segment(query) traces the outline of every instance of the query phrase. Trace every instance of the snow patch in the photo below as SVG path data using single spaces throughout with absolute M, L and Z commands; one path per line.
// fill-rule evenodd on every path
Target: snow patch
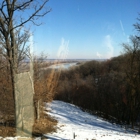
M 52 103 L 46 104 L 46 108 L 47 107 L 51 108 L 51 111 L 48 113 L 56 119 L 58 120 L 58 128 L 56 133 L 49 134 L 45 135 L 50 140 L 73 140 L 71 139 L 80 140 L 125 140 L 138 140 L 140 139 L 140 135 L 135 134 L 131 132 L 126 131 L 125 129 L 105 121 L 95 116 L 91 115 L 88 113 L 84 112 L 79 108 L 71 104 L 60 101 L 53 101 Z

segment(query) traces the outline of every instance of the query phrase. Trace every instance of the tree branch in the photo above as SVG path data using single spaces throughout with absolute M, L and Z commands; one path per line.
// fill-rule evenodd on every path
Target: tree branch
M 52 10 L 50 9 L 41 14 L 38 13 L 43 9 L 43 8 L 48 1 L 49 0 L 45 0 L 42 5 L 40 5 L 37 9 L 37 5 L 36 5 L 34 13 L 31 13 L 33 14 L 29 16 L 26 20 L 22 21 L 20 21 L 22 22 L 14 27 L 13 27 L 12 31 L 13 30 L 20 27 L 24 25 L 28 22 L 30 21 L 36 25 L 37 25 L 35 22 L 36 18 L 35 20 L 34 17 L 43 17 L 44 16 Z M 31 3 L 32 1 L 33 0 L 28 1 Z M 29 4 L 29 3 L 28 2 L 28 4 Z M 19 9 L 19 8 L 18 7 L 18 9 Z
M 30 0 L 20 5 L 15 5 L 14 11 L 19 10 L 23 10 L 30 5 L 31 2 L 33 2 L 33 0 Z

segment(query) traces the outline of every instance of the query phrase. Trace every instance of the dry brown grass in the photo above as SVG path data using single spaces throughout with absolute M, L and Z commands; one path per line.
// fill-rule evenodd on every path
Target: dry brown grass
M 41 135 L 49 133 L 53 132 L 56 132 L 56 128 L 57 122 L 56 120 L 47 115 L 46 116 L 45 118 L 41 118 L 41 119 L 35 121 L 33 128 L 33 136 L 43 136 Z M 16 135 L 16 131 L 15 127 L 1 126 L 0 127 L 0 136 L 5 137 L 15 137 Z
M 0 126 L 0 136 L 5 137 L 12 137 L 16 136 L 16 129 L 14 127 L 10 127 L 6 126 L 7 127 L 3 126 Z
M 40 134 L 45 134 L 53 132 L 56 132 L 56 128 L 57 122 L 56 120 L 47 115 L 45 118 L 41 118 L 41 119 L 35 121 L 35 123 L 33 127 L 33 135 L 39 134 L 42 135 Z

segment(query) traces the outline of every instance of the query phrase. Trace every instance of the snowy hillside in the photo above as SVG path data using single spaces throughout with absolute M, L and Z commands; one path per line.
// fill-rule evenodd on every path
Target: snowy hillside
M 50 140 L 71 140 L 75 138 L 77 140 L 140 140 L 140 135 L 135 134 L 131 133 L 128 133 L 125 129 L 118 127 L 117 126 L 102 120 L 85 112 L 84 112 L 77 107 L 73 105 L 60 101 L 54 101 L 50 104 L 46 104 L 47 108 L 49 108 L 50 112 L 49 114 L 52 116 L 54 116 L 58 121 L 58 126 L 57 133 L 50 134 L 46 135 L 49 139 Z
M 61 101 L 53 101 L 52 103 L 48 104 L 46 104 L 47 110 L 50 110 L 49 114 L 54 117 L 58 120 L 57 132 L 56 133 L 48 134 L 44 134 L 45 137 L 47 137 L 47 140 L 93 140 L 140 140 L 140 135 L 128 132 L 124 129 L 103 120 L 80 110 L 79 108 L 71 104 L 66 103 Z M 2 140 L 16 140 L 19 138 L 17 137 L 7 137 Z M 35 138 L 35 140 L 41 140 L 41 138 L 37 137 L 39 138 Z M 1 140 L 3 138 L 1 137 L 0 137 Z

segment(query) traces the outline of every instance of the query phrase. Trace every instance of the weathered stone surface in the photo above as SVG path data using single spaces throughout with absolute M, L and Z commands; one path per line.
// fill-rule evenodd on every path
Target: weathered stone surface
M 32 128 L 34 121 L 34 115 L 33 98 L 34 90 L 32 78 L 30 74 L 30 72 L 24 72 L 26 73 L 21 73 L 16 75 L 16 81 L 15 85 L 16 93 L 16 123 L 17 133 L 16 131 L 17 136 L 27 137 L 31 137 L 32 135 Z

